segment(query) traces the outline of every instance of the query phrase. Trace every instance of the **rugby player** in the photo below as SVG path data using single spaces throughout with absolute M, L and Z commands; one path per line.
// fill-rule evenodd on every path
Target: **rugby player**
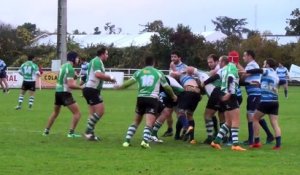
M 248 140 L 244 141 L 245 146 L 246 145 L 251 145 L 253 142 L 253 116 L 258 104 L 259 104 L 261 96 L 261 92 L 260 85 L 261 75 L 259 74 L 253 74 L 249 76 L 243 75 L 242 78 L 248 85 L 245 86 L 246 91 L 248 96 L 247 99 L 247 110 L 248 130 Z M 255 54 L 252 50 L 248 50 L 244 52 L 243 59 L 245 63 L 247 63 L 245 70 L 257 69 L 260 66 L 256 63 L 255 58 Z M 274 138 L 267 125 L 266 121 L 263 118 L 259 123 L 265 131 L 267 135 L 267 141 L 265 142 L 269 143 L 271 142 L 275 139 Z
M 116 82 L 115 78 L 112 76 L 105 74 L 105 70 L 103 62 L 107 61 L 108 57 L 108 52 L 107 48 L 103 47 L 97 51 L 97 56 L 90 61 L 88 68 L 87 77 L 87 81 L 84 88 L 83 89 L 83 95 L 85 98 L 88 105 L 89 112 L 89 116 L 86 129 L 85 134 L 86 139 L 92 141 L 99 141 L 100 137 L 96 136 L 94 133 L 95 127 L 98 121 L 103 117 L 104 111 L 104 106 L 103 101 L 101 96 L 100 96 L 104 81 L 108 81 L 114 83 Z
M 25 93 L 29 90 L 29 96 L 30 94 L 29 101 L 29 109 L 31 109 L 33 105 L 34 101 L 34 97 L 36 88 L 36 78 L 41 75 L 40 74 L 38 66 L 34 63 L 33 62 L 34 57 L 33 55 L 29 55 L 28 57 L 28 61 L 22 64 L 18 71 L 21 76 L 23 76 L 23 81 L 20 94 L 18 98 L 18 104 L 15 108 L 16 110 L 20 110 L 22 105 Z
M 281 130 L 278 123 L 278 112 L 279 108 L 278 95 L 278 89 L 277 89 L 279 82 L 279 78 L 276 73 L 275 69 L 276 65 L 275 61 L 270 58 L 266 60 L 265 59 L 263 69 L 257 69 L 247 70 L 246 73 L 251 74 L 258 74 L 256 73 L 262 74 L 261 81 L 261 99 L 259 104 L 254 114 L 253 122 L 254 130 L 254 143 L 250 147 L 254 148 L 258 148 L 261 147 L 260 139 L 259 134 L 259 122 L 261 119 L 265 114 L 269 115 L 270 121 L 275 132 L 275 136 L 276 142 L 275 146 L 272 148 L 275 150 L 279 150 L 281 147 Z
M 280 63 L 279 62 L 279 66 L 276 68 L 276 72 L 279 78 L 279 80 L 278 89 L 281 85 L 285 88 L 284 89 L 285 98 L 288 98 L 288 77 L 289 77 L 288 73 L 288 69 L 285 67 Z
M 60 69 L 57 79 L 56 85 L 55 96 L 54 109 L 48 120 L 46 127 L 43 134 L 45 136 L 49 135 L 50 130 L 52 126 L 59 114 L 61 109 L 61 106 L 66 106 L 71 112 L 73 116 L 72 119 L 69 132 L 66 137 L 72 138 L 81 137 L 81 135 L 77 134 L 75 134 L 75 129 L 80 119 L 81 115 L 78 104 L 77 104 L 73 98 L 71 91 L 71 89 L 82 89 L 80 86 L 76 85 L 76 81 L 74 80 L 75 72 L 73 66 L 78 63 L 77 57 L 78 59 L 78 54 L 72 51 L 67 54 L 67 63 L 63 64 Z
M 165 75 L 160 71 L 154 68 L 154 58 L 148 55 L 145 59 L 145 67 L 142 69 L 135 72 L 132 77 L 120 86 L 115 88 L 119 89 L 123 89 L 128 87 L 132 85 L 137 82 L 138 84 L 138 93 L 136 105 L 136 114 L 133 123 L 129 127 L 125 138 L 125 142 L 123 143 L 123 147 L 130 147 L 130 142 L 138 127 L 142 120 L 142 118 L 145 114 L 146 122 L 146 126 L 144 127 L 143 138 L 141 145 L 142 148 L 150 148 L 149 142 L 151 141 L 151 136 L 152 130 L 157 114 L 159 102 L 159 92 L 160 84 L 164 88 L 167 94 L 172 98 L 173 102 L 176 102 L 177 98 L 172 89 L 168 84 L 166 80 Z

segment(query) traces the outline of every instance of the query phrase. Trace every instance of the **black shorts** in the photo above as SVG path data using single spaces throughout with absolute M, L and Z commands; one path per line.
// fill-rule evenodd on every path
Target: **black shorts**
M 100 96 L 100 91 L 96 89 L 88 87 L 86 87 L 81 91 L 83 91 L 83 95 L 86 100 L 87 104 L 92 105 L 90 106 L 96 105 L 103 102 L 103 101 Z
M 241 96 L 237 96 L 237 98 L 239 105 L 241 105 L 243 100 L 242 94 Z
M 239 105 L 238 100 L 236 95 L 231 95 L 229 99 L 230 100 L 224 101 L 223 101 L 219 104 L 221 104 L 221 108 L 225 111 L 229 111 L 239 108 Z
M 178 110 L 188 110 L 192 112 L 194 112 L 198 104 L 201 99 L 201 95 L 199 93 L 187 91 L 185 91 L 181 93 L 178 97 Z
M 159 115 L 164 109 L 166 107 L 164 103 L 160 100 L 158 102 L 158 106 L 157 115 Z
M 147 97 L 138 97 L 137 99 L 135 112 L 140 115 L 148 114 L 152 114 L 156 116 L 158 113 L 159 104 L 159 100 L 155 98 Z
M 278 85 L 283 85 L 287 84 L 287 80 L 281 79 L 280 78 Z
M 85 83 L 86 83 L 87 75 L 83 75 L 81 78 L 81 81 Z
M 162 99 L 162 101 L 165 107 L 169 108 L 173 108 L 173 107 L 177 106 L 177 102 L 174 102 L 171 98 L 167 97 L 161 97 Z
M 6 71 L 1 71 L 0 74 L 0 78 L 6 78 L 6 74 L 7 76 Z
M 31 91 L 35 91 L 36 89 L 35 85 L 36 87 L 36 82 L 34 81 L 23 81 L 21 89 L 25 91 L 30 90 Z
M 277 102 L 260 102 L 257 108 L 257 110 L 265 114 L 274 115 L 278 115 L 279 103 Z
M 55 95 L 55 105 L 59 105 L 59 106 L 63 105 L 64 106 L 68 106 L 72 104 L 76 103 L 76 102 L 73 98 L 72 94 L 69 92 L 56 92 Z
M 254 112 L 257 108 L 257 107 L 260 102 L 260 100 L 261 96 L 253 95 L 251 95 L 247 97 L 247 107 L 246 107 L 248 112 Z
M 216 87 L 212 92 L 207 102 L 206 108 L 209 109 L 215 110 L 216 111 L 220 111 L 221 113 L 220 108 L 221 110 L 220 101 L 220 100 L 223 94 L 223 92 L 219 89 L 221 88 Z M 222 111 L 222 113 L 223 112 L 225 111 Z

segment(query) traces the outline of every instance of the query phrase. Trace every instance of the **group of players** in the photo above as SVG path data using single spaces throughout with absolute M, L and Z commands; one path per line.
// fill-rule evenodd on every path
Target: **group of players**
M 221 142 L 231 143 L 231 149 L 237 151 L 247 150 L 241 146 L 238 138 L 240 123 L 240 105 L 243 101 L 240 86 L 244 86 L 248 95 L 247 100 L 248 138 L 243 144 L 247 144 L 251 148 L 258 148 L 262 146 L 259 135 L 260 125 L 267 134 L 267 144 L 277 140 L 273 149 L 277 150 L 281 148 L 281 132 L 278 123 L 278 91 L 279 79 L 275 70 L 276 62 L 272 59 L 266 59 L 261 70 L 255 60 L 254 51 L 248 50 L 244 52 L 243 59 L 247 65 L 244 69 L 238 62 L 238 54 L 218 57 L 214 54 L 208 55 L 207 62 L 210 69 L 208 73 L 182 63 L 182 55 L 176 51 L 171 52 L 170 74 L 166 76 L 154 67 L 155 59 L 150 56 L 145 58 L 145 67 L 134 73 L 132 77 L 121 85 L 115 85 L 115 89 L 124 89 L 138 82 L 138 92 L 135 115 L 133 122 L 128 128 L 123 146 L 128 148 L 131 144 L 131 140 L 144 116 L 146 120 L 141 147 L 150 148 L 149 142 L 162 142 L 157 135 L 158 131 L 167 119 L 168 129 L 164 135 L 169 136 L 173 135 L 172 122 L 172 113 L 175 112 L 177 117 L 175 139 L 186 141 L 192 144 L 196 143 L 194 136 L 195 127 L 194 112 L 203 95 L 209 96 L 204 115 L 207 137 L 203 143 L 209 144 L 216 149 L 221 149 Z M 61 106 L 66 106 L 73 114 L 69 132 L 67 136 L 71 138 L 82 137 L 74 132 L 81 116 L 79 107 L 72 95 L 71 89 L 81 89 L 89 110 L 89 115 L 84 136 L 93 142 L 101 139 L 95 135 L 95 127 L 104 114 L 104 107 L 101 92 L 104 80 L 116 83 L 115 77 L 105 74 L 104 62 L 108 60 L 108 51 L 105 47 L 97 51 L 97 56 L 88 63 L 82 64 L 81 76 L 85 82 L 80 85 L 76 85 L 74 65 L 78 63 L 78 55 L 75 51 L 67 53 L 67 62 L 61 66 L 57 79 L 55 96 L 54 109 L 47 122 L 43 135 L 48 136 L 51 128 L 60 111 Z M 28 90 L 30 91 L 29 108 L 33 106 L 35 86 L 35 77 L 40 75 L 37 66 L 32 63 L 32 58 L 28 57 L 28 61 L 21 66 L 19 71 L 24 79 L 17 109 L 21 109 L 24 93 Z M 269 115 L 271 124 L 275 132 L 275 136 L 271 133 L 266 122 L 263 118 L 265 114 Z M 219 129 L 215 115 L 218 111 Z M 286 78 L 287 72 L 282 77 Z

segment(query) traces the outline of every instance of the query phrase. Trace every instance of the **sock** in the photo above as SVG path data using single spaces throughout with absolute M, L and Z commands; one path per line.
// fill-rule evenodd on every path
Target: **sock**
M 194 130 L 190 131 L 190 140 L 194 140 L 194 136 L 195 124 L 194 120 L 190 120 L 188 123 L 190 124 L 188 125 L 194 128 L 192 129 Z
M 286 98 L 288 94 L 288 92 L 285 88 L 284 93 Z
M 147 126 L 145 126 L 144 129 L 143 135 L 143 139 L 147 144 L 151 138 L 149 137 L 151 137 L 151 133 L 152 131 L 151 127 Z
M 176 123 L 176 130 L 175 135 L 175 139 L 179 139 L 180 138 L 180 134 L 182 127 L 182 125 L 179 119 L 178 119 Z
M 74 129 L 70 129 L 69 132 L 69 134 L 74 134 Z
M 185 115 L 180 115 L 182 116 L 179 116 L 178 120 L 180 121 L 183 128 L 183 129 L 187 130 L 188 126 L 189 126 L 188 121 Z
M 45 134 L 49 134 L 50 130 L 49 128 L 45 128 L 44 132 Z
M 206 130 L 208 138 L 209 137 L 213 137 L 213 133 L 214 125 L 213 120 L 205 120 Z
M 135 125 L 130 125 L 127 131 L 126 137 L 125 137 L 127 142 L 129 143 L 135 133 L 137 129 L 137 126 Z
M 248 122 L 248 142 L 250 146 L 253 142 L 254 137 L 253 134 L 254 136 L 253 126 L 253 122 Z
M 30 96 L 29 99 L 29 108 L 31 108 L 34 102 L 34 96 Z
M 224 122 L 220 122 L 219 127 L 220 125 L 220 129 L 224 123 L 225 124 Z
M 96 113 L 94 113 L 88 120 L 86 132 L 87 134 L 92 133 L 93 133 L 94 129 L 94 128 L 96 124 L 99 120 L 101 117 L 102 116 L 100 116 Z
M 214 141 L 219 144 L 219 142 L 220 144 L 223 138 L 229 131 L 229 129 L 227 125 L 225 124 L 223 124 L 220 129 L 215 140 Z
M 168 128 L 167 131 L 168 132 L 170 133 L 173 132 L 173 128 Z
M 273 136 L 271 132 L 268 127 L 267 123 L 266 123 L 265 119 L 261 119 L 259 122 L 262 128 L 263 128 L 267 135 L 267 138 L 273 138 Z
M 276 137 L 276 147 L 280 147 L 281 145 L 281 136 L 277 136 L 279 137 Z
M 218 121 L 216 116 L 213 116 L 212 119 L 214 132 L 217 133 L 218 133 Z
M 21 106 L 23 102 L 24 96 L 20 94 L 18 100 L 18 106 Z
M 260 138 L 259 137 L 255 137 L 254 142 L 256 144 L 260 142 Z
M 152 132 L 152 135 L 157 137 L 157 133 L 160 128 L 162 125 L 160 122 L 156 121 L 155 122 Z
M 237 146 L 239 143 L 238 135 L 239 131 L 239 128 L 235 127 L 233 127 L 231 128 L 232 138 L 232 142 L 234 146 Z

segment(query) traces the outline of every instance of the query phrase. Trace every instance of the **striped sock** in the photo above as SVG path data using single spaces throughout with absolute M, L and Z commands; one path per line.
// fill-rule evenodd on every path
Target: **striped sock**
M 94 128 L 97 122 L 100 120 L 101 116 L 100 116 L 96 113 L 95 113 L 88 119 L 86 133 L 92 133 L 94 130 Z
M 145 126 L 144 129 L 143 135 L 143 139 L 147 144 L 151 138 L 149 137 L 151 137 L 151 133 L 152 131 L 151 127 L 147 126 Z
M 137 129 L 137 126 L 135 125 L 130 125 L 127 131 L 126 137 L 125 137 L 127 142 L 131 142 L 130 141 L 135 133 Z
M 160 128 L 162 125 L 159 121 L 156 120 L 153 128 L 152 134 L 153 136 L 157 136 L 157 133 Z
M 29 107 L 30 109 L 33 105 L 34 101 L 34 96 L 30 96 L 29 99 Z
M 229 131 L 229 127 L 225 124 L 223 124 L 220 129 L 215 140 L 217 142 L 215 143 L 220 143 L 222 140 L 224 136 L 226 136 Z
M 21 106 L 23 102 L 24 96 L 20 94 L 18 100 L 18 106 Z
M 238 145 L 239 143 L 238 135 L 239 131 L 239 128 L 235 127 L 233 127 L 231 128 L 232 138 L 232 142 L 234 146 Z
M 205 120 L 206 130 L 208 138 L 209 137 L 213 137 L 213 134 L 214 124 L 212 120 Z

